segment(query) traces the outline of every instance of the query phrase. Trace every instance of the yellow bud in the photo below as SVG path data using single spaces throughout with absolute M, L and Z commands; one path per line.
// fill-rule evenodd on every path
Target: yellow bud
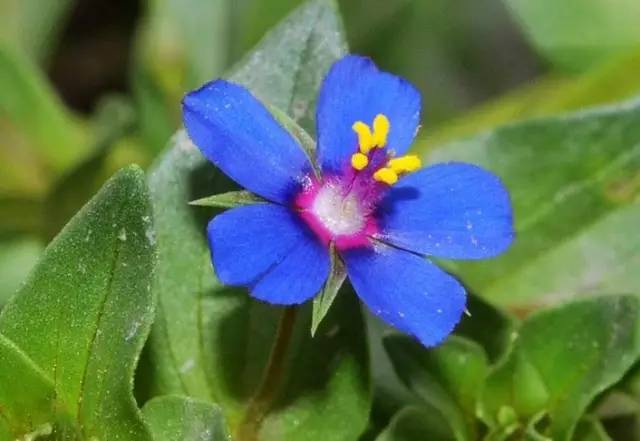
M 376 171 L 373 175 L 374 180 L 385 183 L 386 184 L 391 185 L 395 184 L 398 180 L 398 175 L 390 168 L 385 167 Z
M 361 170 L 365 168 L 368 164 L 369 161 L 367 156 L 361 153 L 356 153 L 351 156 L 351 163 L 353 168 L 357 170 Z

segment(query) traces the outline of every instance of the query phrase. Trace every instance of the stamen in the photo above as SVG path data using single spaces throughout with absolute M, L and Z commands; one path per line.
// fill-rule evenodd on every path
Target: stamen
M 374 137 L 369 126 L 361 121 L 357 121 L 351 126 L 358 136 L 358 140 L 360 152 L 366 155 L 374 146 Z
M 368 157 L 365 154 L 361 153 L 356 153 L 351 156 L 351 164 L 353 168 L 359 171 L 363 169 L 368 165 L 369 161 Z
M 387 117 L 383 114 L 379 114 L 374 118 L 373 125 L 373 134 L 374 142 L 377 147 L 384 147 L 387 142 L 387 138 L 390 128 L 390 123 Z
M 422 166 L 421 161 L 419 157 L 415 155 L 407 155 L 402 157 L 394 158 L 389 160 L 387 166 L 393 170 L 397 174 L 413 172 L 417 170 Z
M 394 185 L 398 180 L 398 175 L 392 169 L 387 167 L 383 167 L 376 171 L 373 175 L 374 180 L 379 181 L 377 182 L 382 182 L 388 185 Z

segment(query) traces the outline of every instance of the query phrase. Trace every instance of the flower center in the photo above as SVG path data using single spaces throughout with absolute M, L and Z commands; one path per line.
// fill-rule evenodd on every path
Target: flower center
M 348 235 L 354 234 L 362 230 L 366 222 L 363 210 L 357 197 L 354 193 L 349 193 L 345 195 L 343 190 L 339 186 L 329 183 L 320 188 L 311 206 L 310 210 L 333 236 Z
M 409 155 L 395 158 L 392 151 L 386 148 L 388 135 L 391 129 L 390 122 L 384 114 L 377 114 L 371 126 L 361 121 L 356 121 L 352 127 L 357 136 L 356 152 L 351 155 L 350 162 L 340 174 L 325 177 L 321 180 L 310 177 L 294 201 L 294 208 L 320 240 L 327 244 L 334 243 L 338 250 L 371 245 L 369 238 L 379 232 L 375 216 L 376 206 L 389 187 L 398 181 L 400 176 L 417 170 L 421 165 L 418 156 Z
M 368 204 L 370 199 L 364 194 L 349 179 L 345 180 L 343 176 L 335 176 L 324 181 L 312 180 L 296 198 L 294 204 L 299 215 L 322 242 L 328 244 L 333 242 L 337 249 L 345 249 L 363 246 L 370 246 L 369 237 L 377 231 L 377 226 Z

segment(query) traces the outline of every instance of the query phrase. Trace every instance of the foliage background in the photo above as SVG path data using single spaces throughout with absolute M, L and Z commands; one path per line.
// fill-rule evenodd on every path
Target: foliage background
M 0 305 L 19 292 L 0 317 L 0 412 L 7 414 L 0 438 L 34 433 L 59 439 L 103 439 L 105 427 L 119 427 L 121 439 L 197 439 L 194 426 L 218 435 L 238 425 L 265 362 L 279 313 L 218 285 L 210 275 L 199 230 L 211 211 L 175 208 L 230 185 L 213 171 L 206 172 L 181 135 L 169 140 L 180 126 L 179 101 L 185 92 L 223 73 L 250 86 L 264 100 L 276 105 L 310 133 L 314 128 L 308 112 L 324 69 L 345 49 L 342 30 L 351 51 L 372 56 L 381 67 L 407 78 L 421 89 L 424 99 L 423 128 L 413 149 L 430 162 L 458 159 L 481 164 L 500 175 L 511 190 L 516 213 L 517 243 L 506 255 L 489 262 L 457 264 L 442 262 L 474 293 L 468 317 L 446 345 L 429 352 L 394 334 L 365 314 L 366 331 L 351 295 L 341 295 L 324 325 L 326 334 L 311 341 L 308 335 L 309 310 L 297 324 L 287 379 L 258 434 L 261 439 L 561 439 L 640 439 L 637 364 L 640 349 L 637 295 L 640 285 L 640 205 L 640 3 L 636 0 L 346 0 L 305 4 L 264 41 L 262 36 L 304 2 L 295 0 L 116 0 L 1 0 L 0 5 Z M 116 175 L 41 257 L 46 246 L 115 172 L 135 162 L 149 173 L 130 167 Z M 131 375 L 152 322 L 154 327 L 137 370 L 136 391 L 143 418 L 130 397 Z M 70 360 L 88 348 L 86 360 L 61 367 L 53 341 L 68 346 Z M 287 63 L 300 56 L 299 70 L 307 80 L 287 89 Z M 104 374 L 117 355 L 128 361 L 116 375 Z M 102 239 L 85 249 L 80 238 L 100 230 Z M 18 375 L 30 391 L 14 390 L 5 378 Z M 202 367 L 192 360 L 193 351 L 204 353 Z M 248 347 L 245 354 L 234 352 L 232 345 Z M 139 267 L 130 273 L 117 265 Z M 342 330 L 334 340 L 332 324 Z M 260 50 L 243 59 L 257 43 Z

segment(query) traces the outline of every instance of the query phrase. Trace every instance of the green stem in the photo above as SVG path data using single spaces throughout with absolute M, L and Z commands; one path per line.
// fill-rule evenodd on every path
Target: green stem
M 286 307 L 280 319 L 276 335 L 262 379 L 254 395 L 249 402 L 245 411 L 244 416 L 236 431 L 236 441 L 256 441 L 261 424 L 275 398 L 282 381 L 285 360 L 292 337 L 297 311 L 296 307 Z

